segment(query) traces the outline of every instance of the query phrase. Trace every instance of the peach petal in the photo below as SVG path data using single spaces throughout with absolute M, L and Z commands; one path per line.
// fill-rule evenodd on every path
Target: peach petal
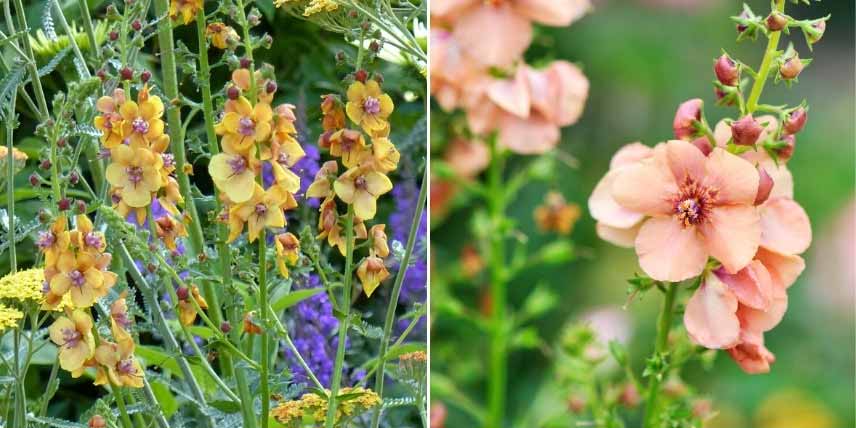
M 743 305 L 738 308 L 737 315 L 741 322 L 741 328 L 748 331 L 762 333 L 770 330 L 780 323 L 788 307 L 788 298 L 786 293 L 782 292 L 775 296 L 770 305 L 766 310 L 762 310 Z
M 761 245 L 774 251 L 786 254 L 799 254 L 803 252 L 809 247 L 812 237 L 811 225 L 808 216 L 800 205 L 791 199 L 777 198 L 768 201 L 760 207 L 761 215 Z
M 454 12 L 458 12 L 479 2 L 476 0 L 433 0 L 430 4 L 430 9 L 431 15 L 442 16 L 449 15 Z
M 763 344 L 763 338 L 760 343 L 754 342 L 744 342 L 732 348 L 727 350 L 732 359 L 748 374 L 762 374 L 770 372 L 770 364 L 775 363 L 775 357 Z
M 596 233 L 600 238 L 617 246 L 627 248 L 633 248 L 634 244 L 642 223 L 638 223 L 628 228 L 619 228 L 610 226 L 602 222 L 596 222 Z
M 759 183 L 759 176 L 753 164 L 720 148 L 715 148 L 707 158 L 705 184 L 717 190 L 717 203 L 726 205 L 735 204 L 753 204 L 756 196 Z
M 730 274 L 723 269 L 718 269 L 714 272 L 720 280 L 728 286 L 729 290 L 733 292 L 741 304 L 751 308 L 762 310 L 768 310 L 772 303 L 774 296 L 772 280 L 769 273 L 762 263 L 754 259 L 751 263 L 735 274 Z
M 662 156 L 656 156 L 638 164 L 621 169 L 612 186 L 612 195 L 619 204 L 627 209 L 649 215 L 667 215 L 672 213 L 674 209 L 672 199 L 677 192 L 678 188 L 673 176 L 665 166 L 665 162 Z
M 677 220 L 671 216 L 651 218 L 643 223 L 635 242 L 640 265 L 647 275 L 657 280 L 677 282 L 697 276 L 703 272 L 708 256 L 701 238 L 694 227 L 686 228 Z
M 566 26 L 577 20 L 586 14 L 591 8 L 591 4 L 589 0 L 517 0 L 514 5 L 516 11 L 521 14 L 526 16 L 533 20 L 545 25 L 554 26 Z
M 676 181 L 680 183 L 684 181 L 686 177 L 691 177 L 697 180 L 705 175 L 705 167 L 707 159 L 701 151 L 691 143 L 680 140 L 667 141 L 665 148 L 665 153 L 668 165 Z
M 618 150 L 613 156 L 610 162 L 610 169 L 617 169 L 617 168 L 630 165 L 653 156 L 654 149 L 639 142 L 633 142 L 625 145 Z
M 762 246 L 759 249 L 755 257 L 763 264 L 770 274 L 774 287 L 787 288 L 793 284 L 805 268 L 805 262 L 801 256 L 782 254 L 767 249 Z
M 730 273 L 736 273 L 744 267 L 751 261 L 757 250 L 760 242 L 761 230 L 759 215 L 756 207 L 739 205 L 741 206 L 730 206 L 716 207 L 710 212 L 709 221 L 700 226 L 701 232 L 704 236 L 706 248 L 709 254 L 721 262 L 724 268 Z
M 560 126 L 568 126 L 578 121 L 584 110 L 585 104 L 589 90 L 589 82 L 578 66 L 566 61 L 554 61 L 545 70 L 536 70 L 529 67 L 525 67 L 532 98 L 532 106 L 538 110 L 549 120 Z
M 617 228 L 628 228 L 640 222 L 644 216 L 642 213 L 630 210 L 618 204 L 612 195 L 612 188 L 614 180 L 621 172 L 621 170 L 612 170 L 607 173 L 598 183 L 594 189 L 588 201 L 588 204 L 592 217 L 605 225 Z
M 494 66 L 505 67 L 510 65 L 521 56 L 532 41 L 532 24 L 522 16 L 517 14 L 507 5 L 497 6 L 484 5 L 463 13 L 457 20 L 454 31 L 454 35 L 463 49 L 471 57 L 486 66 Z M 484 30 L 493 28 L 502 30 L 493 32 L 487 37 Z
M 560 134 L 559 128 L 538 115 L 531 116 L 527 119 L 523 119 L 509 114 L 503 114 L 500 123 L 500 128 L 499 139 L 500 144 L 508 148 L 512 151 L 518 154 L 541 154 L 551 149 L 559 142 Z
M 740 336 L 740 324 L 737 316 L 738 302 L 737 297 L 713 273 L 707 275 L 702 283 L 687 303 L 684 315 L 684 324 L 688 334 L 693 342 L 710 349 L 725 349 L 733 347 L 738 343 Z
M 488 87 L 487 92 L 488 97 L 501 108 L 510 113 L 519 117 L 524 118 L 529 117 L 530 111 L 530 95 L 525 70 L 521 66 L 513 78 L 505 79 L 494 79 Z

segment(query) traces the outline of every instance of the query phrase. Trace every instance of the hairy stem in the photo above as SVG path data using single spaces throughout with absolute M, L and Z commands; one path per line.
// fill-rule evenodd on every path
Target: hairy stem
M 17 243 L 16 232 L 14 186 L 15 167 L 13 151 L 14 145 L 14 133 L 15 111 L 16 97 L 11 97 L 8 113 L 6 117 L 5 135 L 7 152 L 6 161 L 7 165 L 6 180 L 8 229 L 7 234 L 9 249 L 10 273 L 14 274 L 17 270 L 17 262 L 16 243 Z
M 751 114 L 757 109 L 759 100 L 771 70 L 771 66 L 775 57 L 782 31 L 775 31 L 770 35 L 763 59 L 756 79 L 750 92 L 746 107 L 748 114 Z M 785 0 L 776 0 L 776 11 L 784 14 Z
M 678 285 L 671 283 L 667 283 L 664 300 L 657 324 L 657 332 L 654 355 L 661 355 L 667 350 L 668 338 L 674 312 L 674 306 Z M 661 378 L 656 374 L 652 374 L 649 379 L 648 390 L 646 396 L 646 406 L 644 415 L 644 428 L 658 428 L 659 408 L 658 397 L 660 390 Z
M 484 428 L 499 428 L 503 426 L 506 394 L 507 370 L 507 348 L 505 323 L 506 307 L 505 248 L 503 227 L 505 199 L 502 179 L 503 167 L 503 158 L 497 146 L 497 139 L 494 135 L 491 139 L 491 161 L 488 178 L 488 203 L 492 226 L 490 258 L 491 310 L 490 375 L 488 379 L 488 417 Z

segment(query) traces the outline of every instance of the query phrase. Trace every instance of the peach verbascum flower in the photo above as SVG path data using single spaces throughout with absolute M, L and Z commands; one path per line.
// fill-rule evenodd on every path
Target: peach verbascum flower
M 103 96 L 96 101 L 96 108 L 101 114 L 94 118 L 94 126 L 102 133 L 100 140 L 103 146 L 108 149 L 116 147 L 124 141 L 124 125 L 123 118 L 119 110 L 120 106 L 125 103 L 125 96 L 123 88 L 116 88 L 112 96 Z
M 106 295 L 108 291 L 117 281 L 117 275 L 106 270 L 112 257 L 107 253 L 95 255 L 85 252 L 79 252 L 75 254 L 69 251 L 59 257 L 57 264 L 57 274 L 53 275 L 49 283 L 50 293 L 58 296 L 62 296 L 69 292 L 73 304 L 78 308 L 91 307 L 97 299 Z
M 274 241 L 277 258 L 276 262 L 281 275 L 285 278 L 289 278 L 289 273 L 288 266 L 292 266 L 296 264 L 299 259 L 300 253 L 300 242 L 296 235 L 289 232 L 285 232 L 276 236 Z
M 640 265 L 651 278 L 662 281 L 681 281 L 701 275 L 709 256 L 713 256 L 731 273 L 736 273 L 750 262 L 758 248 L 761 238 L 760 215 L 754 204 L 759 184 L 759 175 L 751 163 L 716 147 L 707 158 L 692 144 L 684 141 L 674 140 L 658 146 L 651 157 L 619 170 L 611 186 L 612 197 L 629 218 L 644 216 L 634 242 Z
M 228 241 L 232 242 L 242 233 L 245 222 L 247 225 L 249 242 L 254 242 L 264 228 L 280 228 L 285 226 L 286 222 L 283 211 L 295 208 L 297 204 L 292 194 L 280 186 L 274 186 L 265 190 L 260 185 L 256 184 L 251 198 L 244 202 L 232 206 L 229 211 L 229 223 L 230 231 Z
M 89 314 L 79 309 L 75 309 L 56 319 L 48 329 L 51 340 L 59 347 L 59 359 L 61 368 L 72 373 L 82 368 L 85 362 L 94 355 L 95 347 L 95 339 L 92 331 L 93 321 Z

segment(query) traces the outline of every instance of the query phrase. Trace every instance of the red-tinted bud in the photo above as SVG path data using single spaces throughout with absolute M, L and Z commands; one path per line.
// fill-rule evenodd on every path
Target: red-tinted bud
M 140 80 L 144 83 L 148 82 L 151 79 L 152 75 L 150 71 L 149 70 L 145 70 L 141 73 L 140 78 Z
M 230 323 L 228 321 L 224 321 L 220 324 L 220 328 L 221 332 L 225 333 L 229 333 L 230 332 L 232 328 Z
M 764 168 L 758 168 L 759 176 L 759 184 L 754 204 L 759 205 L 765 202 L 769 197 L 774 184 L 774 181 Z
M 67 140 L 64 138 L 59 138 L 57 141 L 57 146 L 60 148 L 64 148 L 67 144 Z
M 356 71 L 354 75 L 355 80 L 365 83 L 368 77 L 368 75 L 367 71 L 361 69 L 361 70 Z
M 732 123 L 731 127 L 733 143 L 737 145 L 750 146 L 755 144 L 764 129 L 750 114 Z
M 587 404 L 585 398 L 580 394 L 575 394 L 568 398 L 567 404 L 568 408 L 572 413 L 577 414 L 581 414 L 585 409 Z
M 75 185 L 79 183 L 80 177 L 77 171 L 72 171 L 69 175 L 69 182 L 73 185 Z
M 226 94 L 227 92 L 227 97 L 231 100 L 237 100 L 240 95 L 240 91 L 238 87 L 234 86 L 231 86 L 227 89 Z
M 681 104 L 678 108 L 675 115 L 673 123 L 673 129 L 675 138 L 687 140 L 695 136 L 697 132 L 694 123 L 701 120 L 701 111 L 703 104 L 702 99 L 691 99 Z
M 623 386 L 620 394 L 618 398 L 620 403 L 626 407 L 630 408 L 634 408 L 638 406 L 641 401 L 641 397 L 634 383 L 629 382 Z
M 109 36 L 110 41 L 114 41 L 118 40 L 119 36 L 119 33 L 116 31 L 110 31 L 108 36 Z
M 784 147 L 777 149 L 778 159 L 782 161 L 786 161 L 790 159 L 794 153 L 796 140 L 794 135 L 790 134 L 791 135 L 784 135 L 781 140 L 786 144 Z
M 277 88 L 277 86 L 276 82 L 270 80 L 266 82 L 265 89 L 268 94 L 276 92 Z
M 52 165 L 49 159 L 43 159 L 40 163 L 39 167 L 44 170 L 48 170 L 50 169 Z
M 240 61 L 240 68 L 249 68 L 252 63 L 251 63 L 250 59 L 246 58 L 241 58 Z
M 134 20 L 131 25 L 132 27 L 135 31 L 139 31 L 142 29 L 142 25 L 141 21 L 137 20 Z
M 106 428 L 107 426 L 106 420 L 100 415 L 94 415 L 89 419 L 88 423 L 88 427 L 91 428 Z
M 794 53 L 794 55 L 784 61 L 781 65 L 779 71 L 781 77 L 786 80 L 791 80 L 795 78 L 800 74 L 804 67 L 804 66 L 797 53 Z
M 364 21 L 361 25 L 361 29 L 364 31 L 366 31 L 370 30 L 371 26 L 371 25 L 368 21 Z
M 795 134 L 801 131 L 804 127 L 806 123 L 807 119 L 807 112 L 804 108 L 800 107 L 789 114 L 783 124 L 784 130 L 787 134 Z
M 695 146 L 707 157 L 712 151 L 712 147 L 710 142 L 707 137 L 699 137 L 701 138 L 693 139 L 691 143 Z
M 32 173 L 29 177 L 29 183 L 33 186 L 38 186 L 41 180 L 41 177 L 36 173 Z
M 376 40 L 372 40 L 369 46 L 369 48 L 372 52 L 376 53 L 380 51 L 380 45 Z
M 58 203 L 58 207 L 60 211 L 65 211 L 70 209 L 72 201 L 68 198 L 61 198 Z
M 96 71 L 96 75 L 102 82 L 106 80 L 107 77 L 106 72 L 103 68 Z
M 720 83 L 727 86 L 737 86 L 739 82 L 739 66 L 726 54 L 724 54 L 718 58 L 715 64 L 714 69 L 716 76 Z
M 806 32 L 807 38 L 810 44 L 815 44 L 821 40 L 825 32 L 826 26 L 826 20 L 821 20 L 811 25 L 812 31 Z
M 120 74 L 122 80 L 129 80 L 133 79 L 134 71 L 129 67 L 125 67 L 121 69 Z
M 87 208 L 85 201 L 81 200 L 76 200 L 75 203 L 75 212 L 78 214 L 83 214 L 86 212 Z
M 786 27 L 788 23 L 788 19 L 782 14 L 774 10 L 766 19 L 766 26 L 768 30 L 773 31 L 780 31 Z
M 746 31 L 748 28 L 748 26 L 744 24 L 740 23 L 739 22 L 736 26 L 736 28 L 738 33 L 742 33 Z M 751 17 L 744 11 L 739 16 L 739 18 L 743 19 L 747 19 Z
M 335 56 L 336 61 L 339 62 L 344 62 L 346 58 L 346 54 L 342 51 L 338 51 Z
M 348 14 L 349 18 L 354 19 L 358 17 L 358 12 L 355 10 L 350 10 Z
M 187 287 L 181 287 L 177 288 L 176 293 L 178 299 L 183 301 L 188 299 L 189 295 L 189 291 Z

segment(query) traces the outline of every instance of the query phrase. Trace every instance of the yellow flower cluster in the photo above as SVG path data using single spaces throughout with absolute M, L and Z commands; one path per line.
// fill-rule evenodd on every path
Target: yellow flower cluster
M 176 21 L 180 20 L 184 25 L 188 24 L 195 19 L 197 13 L 203 9 L 203 0 L 170 0 L 169 15 L 172 20 Z
M 10 328 L 14 328 L 18 326 L 18 321 L 22 319 L 24 315 L 21 311 L 15 308 L 11 308 L 4 305 L 0 303 L 0 333 Z
M 4 276 L 0 281 L 0 301 L 10 302 L 14 303 L 18 306 L 27 305 L 31 303 L 42 305 L 45 300 L 45 283 L 44 269 L 40 268 L 32 268 Z M 43 308 L 59 311 L 72 307 L 71 297 L 70 293 L 64 296 L 53 308 Z
M 337 11 L 339 4 L 334 0 L 309 0 L 300 6 L 304 6 L 303 12 L 303 16 L 308 17 L 321 13 Z M 304 0 L 274 0 L 275 7 L 279 8 L 285 5 L 300 3 L 304 3 Z
M 240 41 L 240 37 L 237 33 L 235 29 L 221 22 L 215 22 L 207 25 L 206 30 L 206 36 L 209 38 L 212 45 L 219 49 L 226 49 Z
M 390 129 L 388 118 L 395 108 L 391 97 L 383 93 L 377 80 L 367 80 L 365 71 L 358 71 L 356 80 L 347 89 L 347 103 L 343 103 L 337 95 L 324 95 L 321 105 L 323 133 L 319 140 L 319 146 L 329 150 L 330 155 L 339 159 L 326 162 L 320 169 L 307 191 L 307 197 L 323 198 L 320 208 L 319 223 L 319 238 L 326 238 L 329 245 L 337 247 L 344 256 L 346 249 L 346 242 L 335 200 L 337 198 L 346 204 L 353 205 L 355 239 L 371 239 L 372 244 L 369 256 L 364 259 L 356 271 L 367 297 L 389 276 L 383 258 L 389 255 L 384 224 L 374 225 L 368 233 L 364 221 L 375 217 L 378 197 L 390 191 L 393 186 L 387 174 L 396 169 L 400 158 L 400 153 L 389 139 Z M 359 129 L 347 128 L 346 113 L 351 122 Z M 346 170 L 339 176 L 339 164 Z M 367 144 L 365 132 L 371 140 L 371 144 Z
M 29 157 L 25 153 L 21 151 L 14 147 L 12 150 L 13 163 L 14 163 L 13 167 L 15 172 L 19 171 L 24 166 L 26 161 Z M 7 159 L 8 161 L 8 148 L 5 146 L 0 146 L 0 167 L 5 173 L 6 164 Z
M 144 371 L 134 356 L 135 343 L 129 331 L 131 322 L 124 294 L 111 305 L 110 315 L 111 329 L 114 342 L 102 337 L 96 341 L 93 327 L 94 323 L 88 312 L 81 309 L 67 310 L 65 315 L 58 318 L 49 328 L 50 338 L 59 348 L 60 367 L 70 372 L 76 378 L 82 375 L 86 368 L 96 368 L 94 385 L 110 385 L 138 388 L 143 387 Z
M 310 422 L 319 425 L 325 423 L 328 403 L 327 398 L 314 393 L 306 393 L 298 400 L 283 402 L 270 411 L 270 415 L 287 427 L 303 427 L 305 422 Z M 361 387 L 345 387 L 340 390 L 340 395 L 356 395 L 356 397 L 342 402 L 338 406 L 335 423 L 340 423 L 344 420 L 358 416 L 379 405 L 381 400 L 377 394 L 371 390 Z
M 277 89 L 274 81 L 265 79 L 260 71 L 251 76 L 249 69 L 241 68 L 232 73 L 232 84 L 227 92 L 233 94 L 225 104 L 223 117 L 214 129 L 221 138 L 222 153 L 213 156 L 209 164 L 209 173 L 220 194 L 225 209 L 219 217 L 229 225 L 229 243 L 238 238 L 246 226 L 249 241 L 254 242 L 265 228 L 280 229 L 286 226 L 285 211 L 297 208 L 297 203 L 294 195 L 300 188 L 300 179 L 291 169 L 305 154 L 296 137 L 294 105 L 282 104 L 274 108 L 270 107 Z M 279 269 L 287 277 L 287 264 L 293 264 L 298 260 L 299 242 L 292 234 L 279 234 L 276 239 Z M 252 101 L 241 94 L 256 91 L 256 99 Z M 262 174 L 267 166 L 271 176 L 266 180 Z
M 183 201 L 176 179 L 172 176 L 175 166 L 173 155 L 165 152 L 169 148 L 170 138 L 165 132 L 165 124 L 163 120 L 164 105 L 160 97 L 151 94 L 146 84 L 139 92 L 136 101 L 127 99 L 123 89 L 116 89 L 112 96 L 101 97 L 97 102 L 97 108 L 100 113 L 94 120 L 94 126 L 102 132 L 101 141 L 104 149 L 109 150 L 111 161 L 106 170 L 106 177 L 111 186 L 111 197 L 115 208 L 123 217 L 133 212 L 139 225 L 145 221 L 147 209 L 154 198 L 158 198 L 160 205 L 173 216 L 179 215 L 176 205 Z M 174 224 L 162 231 L 168 237 L 187 236 L 183 226 Z

